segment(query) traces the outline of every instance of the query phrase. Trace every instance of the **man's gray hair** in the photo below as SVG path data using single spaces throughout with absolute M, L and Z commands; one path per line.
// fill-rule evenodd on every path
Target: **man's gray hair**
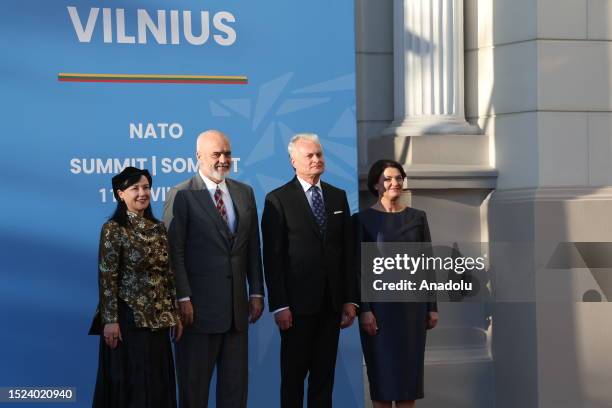
M 318 144 L 322 147 L 318 135 L 314 133 L 298 133 L 293 136 L 288 145 L 288 152 L 290 157 L 292 157 L 292 153 L 294 149 L 295 145 L 295 143 L 299 141 L 300 140 L 308 140 L 314 142 Z

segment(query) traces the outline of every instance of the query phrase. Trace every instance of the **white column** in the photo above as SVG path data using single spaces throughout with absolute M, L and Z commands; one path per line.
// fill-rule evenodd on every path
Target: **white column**
M 394 82 L 395 88 L 394 121 L 383 133 L 384 135 L 403 136 L 415 136 L 427 134 L 471 134 L 480 133 L 479 128 L 466 123 L 464 109 L 464 60 L 463 37 L 463 0 L 394 0 Z

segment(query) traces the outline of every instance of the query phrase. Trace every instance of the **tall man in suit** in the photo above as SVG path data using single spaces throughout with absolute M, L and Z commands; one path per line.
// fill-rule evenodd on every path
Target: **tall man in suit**
M 175 275 L 178 302 L 185 329 L 183 338 L 176 345 L 176 357 L 180 408 L 200 408 L 208 406 L 209 387 L 213 369 L 217 367 L 217 407 L 246 407 L 248 379 L 248 322 L 254 323 L 261 315 L 263 308 L 263 280 L 256 204 L 252 187 L 226 177 L 230 170 L 231 150 L 229 139 L 220 131 L 210 130 L 198 135 L 197 144 L 198 174 L 175 187 L 171 190 L 164 209 L 164 221 L 168 229 L 171 263 Z
M 291 181 L 267 195 L 262 221 L 265 273 L 270 309 L 280 330 L 281 340 L 281 407 L 286 408 L 303 407 L 304 380 L 309 373 L 307 401 L 310 408 L 331 407 L 335 365 L 340 327 L 349 327 L 355 318 L 357 298 L 353 242 L 350 221 L 350 212 L 345 191 L 319 180 L 325 169 L 322 146 L 315 134 L 297 134 L 288 145 L 291 163 L 297 174 Z

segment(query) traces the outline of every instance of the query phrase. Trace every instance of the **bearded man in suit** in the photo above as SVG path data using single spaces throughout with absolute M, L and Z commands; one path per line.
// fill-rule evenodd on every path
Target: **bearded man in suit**
M 231 148 L 229 139 L 221 131 L 209 130 L 198 135 L 197 144 L 198 174 L 175 187 L 171 190 L 164 209 L 164 221 L 168 229 L 171 265 L 175 275 L 178 302 L 185 330 L 183 338 L 175 345 L 179 390 L 179 407 L 184 408 L 208 407 L 209 387 L 213 369 L 217 367 L 217 386 L 216 391 L 217 407 L 246 408 L 248 381 L 248 322 L 254 323 L 261 315 L 263 308 L 263 280 L 256 204 L 252 187 L 228 178 L 231 165 Z
M 345 191 L 321 181 L 325 166 L 322 146 L 315 134 L 296 134 L 287 147 L 291 162 L 296 174 L 293 180 L 266 195 L 262 224 L 265 275 L 269 299 L 269 307 L 280 330 L 281 340 L 281 407 L 286 408 L 303 407 L 304 381 L 309 374 L 307 399 L 309 408 L 331 407 L 337 349 L 340 329 L 351 325 L 355 316 L 358 296 L 354 262 L 354 247 L 350 222 L 350 212 Z

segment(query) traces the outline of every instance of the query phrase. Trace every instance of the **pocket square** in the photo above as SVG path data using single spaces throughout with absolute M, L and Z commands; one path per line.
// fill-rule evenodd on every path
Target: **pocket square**
M 339 211 L 334 211 L 333 213 L 334 215 L 343 213 L 343 211 L 341 210 L 337 210 Z

